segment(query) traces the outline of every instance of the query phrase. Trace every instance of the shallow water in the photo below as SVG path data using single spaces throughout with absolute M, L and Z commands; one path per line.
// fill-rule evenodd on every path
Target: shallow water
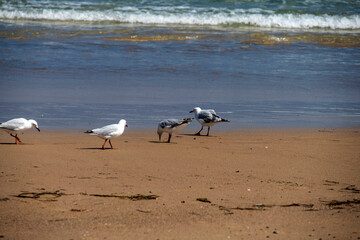
M 344 127 L 360 125 L 360 28 L 359 13 L 340 2 L 337 14 L 335 5 L 330 4 L 326 13 L 295 1 L 295 5 L 287 4 L 284 9 L 272 1 L 258 7 L 256 2 L 249 1 L 241 8 L 238 2 L 234 5 L 217 2 L 206 10 L 233 17 L 231 6 L 240 14 L 242 9 L 248 14 L 261 14 L 269 19 L 277 14 L 292 14 L 314 22 L 314 17 L 322 14 L 332 16 L 332 26 L 319 27 L 302 26 L 300 21 L 294 20 L 295 27 L 267 27 L 242 22 L 211 24 L 205 9 L 203 1 L 178 2 L 176 9 L 163 5 L 163 22 L 148 23 L 160 11 L 147 1 L 148 16 L 143 5 L 130 2 L 125 6 L 113 1 L 88 1 L 88 6 L 71 5 L 78 13 L 88 11 L 95 16 L 100 16 L 105 12 L 113 17 L 123 12 L 117 8 L 130 8 L 126 11 L 148 21 L 131 23 L 129 16 L 126 20 L 104 20 L 82 19 L 74 21 L 67 15 L 71 12 L 52 1 L 46 1 L 56 19 L 46 18 L 36 10 L 37 1 L 27 1 L 27 5 L 7 5 L 0 1 L 0 122 L 19 116 L 36 119 L 43 128 L 57 128 L 86 129 L 116 122 L 124 117 L 132 128 L 155 128 L 157 122 L 165 118 L 190 117 L 189 110 L 196 106 L 213 109 L 232 122 L 216 128 L 223 129 L 257 127 Z M 166 23 L 166 16 L 171 16 L 171 10 L 177 16 L 189 16 L 206 22 L 200 23 Z M 18 14 L 16 18 L 4 16 L 4 12 Z M 195 123 L 188 127 L 196 129 L 200 126 Z M 295 10 L 304 12 L 298 16 Z M 66 6 L 72 2 L 62 1 Z

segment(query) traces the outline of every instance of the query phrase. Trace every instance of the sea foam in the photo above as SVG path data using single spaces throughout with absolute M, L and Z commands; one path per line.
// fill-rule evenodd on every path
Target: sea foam
M 227 25 L 236 26 L 240 26 L 244 25 L 273 28 L 308 29 L 313 28 L 342 29 L 360 29 L 360 15 L 352 15 L 346 16 L 325 14 L 321 15 L 290 13 L 278 13 L 256 9 L 250 9 L 246 10 L 238 9 L 234 10 L 222 9 L 210 9 L 178 7 L 178 8 L 163 7 L 147 9 L 148 8 L 141 9 L 134 7 L 125 7 L 101 11 L 91 10 L 61 9 L 14 9 L 4 9 L 0 10 L 0 20 L 26 20 L 49 21 L 67 21 L 96 22 L 134 23 L 145 24 L 171 24 L 225 26 Z

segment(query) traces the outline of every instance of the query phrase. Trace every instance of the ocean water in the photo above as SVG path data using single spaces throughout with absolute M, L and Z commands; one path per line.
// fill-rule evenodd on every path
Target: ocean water
M 35 118 L 41 127 L 47 129 L 86 129 L 117 122 L 124 117 L 132 129 L 155 129 L 157 122 L 165 118 L 190 117 L 189 111 L 196 106 L 215 109 L 217 113 L 231 122 L 215 127 L 224 130 L 245 128 L 288 127 L 351 127 L 360 125 L 360 1 L 344 1 L 298 0 L 286 1 L 228 0 L 154 1 L 150 0 L 134 1 L 87 0 L 81 1 L 57 0 L 27 0 L 20 1 L 0 0 L 0 122 L 17 117 Z M 193 123 L 188 128 L 199 129 L 199 123 Z

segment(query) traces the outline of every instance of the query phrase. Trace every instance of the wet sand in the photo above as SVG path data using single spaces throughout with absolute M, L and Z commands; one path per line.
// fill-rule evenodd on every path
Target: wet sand
M 296 129 L 248 130 L 233 132 L 222 132 L 214 128 L 210 137 L 194 136 L 187 130 L 174 136 L 172 144 L 158 143 L 155 131 L 128 131 L 120 138 L 112 140 L 115 150 L 101 150 L 102 139 L 86 135 L 79 131 L 28 131 L 20 137 L 24 144 L 15 145 L 12 137 L 4 132 L 0 132 L 0 239 L 321 239 L 359 239 L 360 232 L 360 129 Z

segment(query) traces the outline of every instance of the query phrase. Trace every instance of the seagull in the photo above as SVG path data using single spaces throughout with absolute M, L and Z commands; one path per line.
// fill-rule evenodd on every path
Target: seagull
M 15 144 L 21 143 L 21 141 L 17 135 L 18 135 L 18 132 L 27 130 L 33 127 L 35 127 L 39 132 L 40 130 L 36 121 L 32 119 L 28 120 L 27 120 L 23 118 L 15 118 L 4 123 L 0 123 L 0 129 L 1 129 L 7 132 L 13 137 L 15 138 Z
M 199 132 L 194 135 L 200 135 L 200 133 L 203 129 L 204 126 L 207 126 L 208 128 L 207 136 L 209 136 L 210 127 L 221 122 L 229 122 L 229 121 L 217 115 L 215 111 L 211 109 L 207 110 L 202 110 L 201 108 L 197 107 L 194 108 L 194 109 L 189 112 L 190 113 L 194 112 L 196 120 L 202 125 L 202 126 Z
M 158 125 L 157 132 L 159 136 L 159 141 L 161 141 L 161 137 L 164 132 L 168 133 L 169 135 L 168 141 L 166 142 L 170 143 L 170 141 L 172 134 L 173 133 L 182 129 L 186 126 L 191 123 L 192 119 L 190 118 L 184 118 L 184 119 L 177 120 L 179 119 L 170 119 L 162 120 Z
M 89 130 L 84 133 L 97 136 L 105 140 L 102 146 L 102 149 L 105 149 L 105 145 L 108 139 L 112 150 L 113 148 L 113 147 L 110 139 L 113 137 L 118 137 L 122 135 L 125 129 L 125 127 L 129 127 L 128 126 L 125 119 L 121 119 L 118 124 L 114 124 L 108 125 L 103 127 L 90 130 Z

